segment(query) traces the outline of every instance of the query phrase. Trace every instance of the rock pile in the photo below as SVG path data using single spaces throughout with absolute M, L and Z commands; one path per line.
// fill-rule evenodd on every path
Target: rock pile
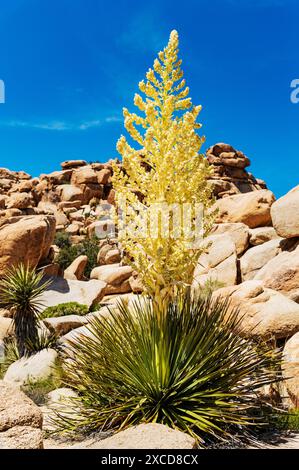
M 257 179 L 250 173 L 249 173 L 244 169 L 250 165 L 250 160 L 240 151 L 234 149 L 231 145 L 224 143 L 217 143 L 209 148 L 206 153 L 208 162 L 213 166 L 214 174 L 211 178 L 211 184 L 213 185 L 215 197 L 220 198 L 241 193 L 246 193 L 262 189 L 266 189 L 266 184 L 262 179 Z
M 61 170 L 34 179 L 25 173 L 0 169 L 0 278 L 8 267 L 23 262 L 43 268 L 53 281 L 43 296 L 45 306 L 54 306 L 65 302 L 76 301 L 92 308 L 100 302 L 104 304 L 96 313 L 90 313 L 85 317 L 71 316 L 44 319 L 45 326 L 60 336 L 61 345 L 65 345 L 79 335 L 90 334 L 87 324 L 91 315 L 106 316 L 111 314 L 108 308 L 115 308 L 116 299 L 122 298 L 129 302 L 142 290 L 137 273 L 124 264 L 108 209 L 115 199 L 115 193 L 111 186 L 112 162 L 88 164 L 85 160 L 74 160 L 61 163 Z M 284 361 L 286 384 L 292 406 L 299 406 L 299 377 L 298 345 L 299 323 L 299 185 L 277 201 L 263 181 L 255 178 L 245 170 L 251 162 L 244 154 L 227 144 L 220 143 L 208 148 L 207 159 L 214 168 L 214 174 L 210 179 L 216 199 L 214 208 L 218 210 L 217 219 L 195 271 L 194 290 L 202 289 L 209 282 L 214 285 L 214 296 L 225 296 L 230 298 L 232 306 L 238 307 L 242 316 L 242 332 L 247 336 L 276 340 L 285 345 Z M 55 261 L 59 248 L 53 244 L 56 231 L 69 233 L 71 243 L 75 245 L 88 238 L 98 237 L 97 266 L 92 270 L 88 279 L 83 275 L 89 257 L 81 254 L 62 272 L 56 269 Z M 11 326 L 10 315 L 3 311 L 0 315 L 0 346 Z M 0 448 L 2 436 L 8 439 L 15 434 L 3 435 L 9 428 L 0 429 Z M 21 432 L 26 442 L 28 428 Z M 11 427 L 23 426 L 21 421 Z M 32 364 L 25 366 L 32 371 Z M 290 369 L 294 378 L 289 378 Z

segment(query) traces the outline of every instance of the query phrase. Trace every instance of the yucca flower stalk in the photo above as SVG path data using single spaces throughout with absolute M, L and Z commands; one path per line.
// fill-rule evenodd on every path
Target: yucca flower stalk
M 13 319 L 15 330 L 15 334 L 20 358 L 26 354 L 30 354 L 31 350 L 25 344 L 33 344 L 38 342 L 38 314 L 42 307 L 40 299 L 41 295 L 50 283 L 50 281 L 43 281 L 43 275 L 27 265 L 21 264 L 19 266 L 13 267 L 7 270 L 5 277 L 1 279 L 0 290 L 0 304 L 13 312 Z
M 142 114 L 131 113 L 124 107 L 124 125 L 131 138 L 137 142 L 139 148 L 133 148 L 123 135 L 119 140 L 116 148 L 123 158 L 121 167 L 114 162 L 112 182 L 116 193 L 116 206 L 121 207 L 126 203 L 126 210 L 116 216 L 119 233 L 118 237 L 128 261 L 139 274 L 146 291 L 161 307 L 164 299 L 171 299 L 182 285 L 190 285 L 193 278 L 194 268 L 202 251 L 198 246 L 193 248 L 190 230 L 179 229 L 180 223 L 175 224 L 172 209 L 176 204 L 176 210 L 181 211 L 189 205 L 193 227 L 196 208 L 201 207 L 205 213 L 200 237 L 206 235 L 211 227 L 213 216 L 205 211 L 212 205 L 211 188 L 207 181 L 212 171 L 203 155 L 199 153 L 205 138 L 196 132 L 202 125 L 196 122 L 202 106 L 193 106 L 181 67 L 182 62 L 178 57 L 178 33 L 172 30 L 168 44 L 158 55 L 153 66 L 146 74 L 146 81 L 139 82 L 139 88 L 143 95 L 135 94 L 134 103 Z M 158 204 L 170 213 L 155 227 L 156 233 L 141 234 L 138 228 L 143 223 L 144 217 L 148 217 L 147 223 L 151 224 L 152 218 L 149 209 Z M 184 213 L 180 211 L 179 222 L 184 218 Z M 164 235 L 170 226 L 169 235 Z

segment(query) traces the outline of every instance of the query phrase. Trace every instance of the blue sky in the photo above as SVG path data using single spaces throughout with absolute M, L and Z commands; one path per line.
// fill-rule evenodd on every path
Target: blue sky
M 132 100 L 138 83 L 152 64 L 157 52 L 166 44 L 171 30 L 177 29 L 180 36 L 180 49 L 186 78 L 194 104 L 203 104 L 201 119 L 207 140 L 206 147 L 218 141 L 227 142 L 246 153 L 252 161 L 251 170 L 255 176 L 265 179 L 271 189 L 279 196 L 298 184 L 298 140 L 299 104 L 291 104 L 291 80 L 299 77 L 298 31 L 299 11 L 298 0 L 163 0 L 155 1 L 115 0 L 111 2 L 98 0 L 0 0 L 0 79 L 4 80 L 6 89 L 6 103 L 0 105 L 0 166 L 16 170 L 23 169 L 34 175 L 59 169 L 60 161 L 75 158 L 104 161 L 117 155 L 115 144 L 123 129 L 121 107 L 134 108 Z

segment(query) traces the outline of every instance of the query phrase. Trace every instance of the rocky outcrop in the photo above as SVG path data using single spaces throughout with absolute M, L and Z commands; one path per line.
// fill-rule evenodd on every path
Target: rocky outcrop
M 240 330 L 244 336 L 260 338 L 267 340 L 274 338 L 287 338 L 299 331 L 299 305 L 285 296 L 271 289 L 264 288 L 261 281 L 250 280 L 239 285 L 218 289 L 213 294 L 214 298 L 230 298 L 230 310 L 238 308 L 240 319 L 241 319 Z
M 237 255 L 241 255 L 248 248 L 249 244 L 249 231 L 248 226 L 242 223 L 224 223 L 220 224 L 215 224 L 211 232 L 216 235 L 221 234 L 227 235 L 231 238 L 235 245 L 236 249 Z
M 262 189 L 266 189 L 266 185 L 264 181 L 257 179 L 250 173 L 249 173 L 244 169 L 250 165 L 250 160 L 240 151 L 234 149 L 231 145 L 223 143 L 218 143 L 209 148 L 206 153 L 207 160 L 213 167 L 214 173 L 210 180 L 214 190 L 214 195 L 219 198 L 241 193 L 246 193 Z
M 240 259 L 240 266 L 242 279 L 243 281 L 253 279 L 260 269 L 266 265 L 268 261 L 274 258 L 277 254 L 281 252 L 281 245 L 280 243 L 281 239 L 277 239 L 271 240 L 260 245 L 250 248 Z
M 281 236 L 286 238 L 299 237 L 299 184 L 284 196 L 279 199 L 272 205 L 271 210 L 271 215 L 274 227 L 277 233 Z
M 278 291 L 289 297 L 299 303 L 299 245 L 294 250 L 284 251 L 279 254 L 268 261 L 265 265 L 255 276 L 255 280 L 261 280 L 264 286 Z
M 56 222 L 53 216 L 40 215 L 7 219 L 4 224 L 0 227 L 0 277 L 4 275 L 8 268 L 22 263 L 34 267 L 46 260 L 55 235 L 55 230 Z
M 234 223 L 239 222 L 246 224 L 250 228 L 255 228 L 257 227 L 271 225 L 271 219 L 270 210 L 275 198 L 272 192 L 268 190 L 262 190 L 258 191 L 254 191 L 250 193 L 230 196 L 217 200 L 212 209 L 218 210 L 216 219 L 217 223 L 226 222 Z
M 250 245 L 255 246 L 260 245 L 274 239 L 280 238 L 279 236 L 273 227 L 257 227 L 259 228 L 250 229 L 249 232 L 249 241 Z
M 214 282 L 224 286 L 228 286 L 236 284 L 237 280 L 237 259 L 236 246 L 232 238 L 226 234 L 219 234 L 207 237 L 204 242 L 205 252 L 201 255 L 195 268 L 193 286 L 195 290 L 201 286 L 202 287 L 208 282 Z

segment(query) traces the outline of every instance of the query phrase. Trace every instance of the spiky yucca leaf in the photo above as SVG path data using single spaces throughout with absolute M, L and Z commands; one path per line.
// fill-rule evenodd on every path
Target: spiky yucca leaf
M 38 313 L 42 306 L 40 299 L 41 295 L 50 283 L 50 281 L 42 281 L 43 277 L 41 273 L 36 273 L 35 270 L 27 266 L 20 264 L 19 266 L 13 267 L 8 270 L 5 276 L 1 281 L 0 292 L 0 305 L 13 311 L 13 318 L 15 327 L 15 331 L 20 357 L 26 353 L 26 342 L 36 342 L 38 339 Z
M 119 315 L 112 311 L 109 319 L 94 318 L 89 327 L 91 335 L 82 337 L 72 343 L 71 351 L 65 358 L 65 372 L 70 384 L 80 395 L 79 400 L 73 402 L 74 413 L 58 417 L 56 424 L 63 430 L 116 430 L 143 422 L 157 422 L 185 431 L 197 437 L 199 443 L 210 435 L 220 438 L 227 437 L 236 430 L 240 432 L 250 425 L 258 422 L 253 413 L 254 408 L 261 406 L 255 390 L 279 379 L 278 367 L 280 355 L 266 346 L 241 337 L 235 332 L 239 324 L 237 312 L 228 315 L 228 303 L 223 301 L 212 301 L 210 297 L 196 301 L 187 296 L 170 303 L 164 315 L 157 315 L 151 302 L 137 302 L 130 309 L 124 304 L 119 304 Z

